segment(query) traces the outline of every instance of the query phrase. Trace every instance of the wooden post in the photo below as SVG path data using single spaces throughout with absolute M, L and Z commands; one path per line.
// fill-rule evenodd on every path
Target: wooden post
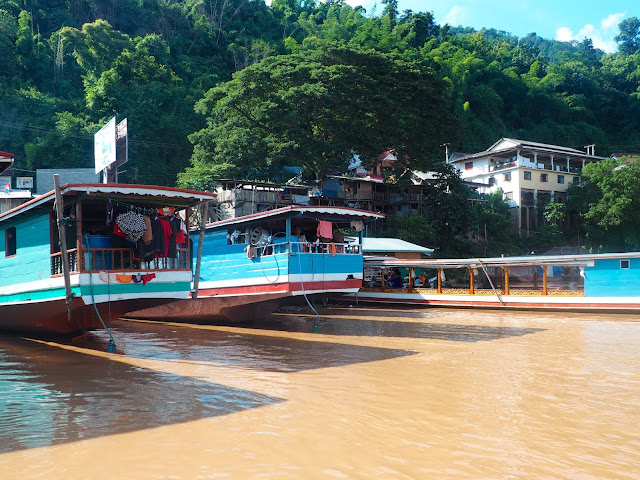
M 437 271 L 437 283 L 438 287 L 437 291 L 440 295 L 442 292 L 442 268 L 438 268 Z
M 385 270 L 383 267 L 381 270 L 381 291 L 384 292 L 385 292 Z
M 471 267 L 469 267 L 470 283 L 469 290 L 469 294 L 473 295 L 475 293 L 474 290 L 474 269 Z
M 205 201 L 201 206 L 201 218 L 200 223 L 199 242 L 197 252 L 196 267 L 194 277 L 194 289 L 192 293 L 192 298 L 196 299 L 198 295 L 199 281 L 200 276 L 201 264 L 202 253 L 205 231 L 206 219 L 208 215 L 209 201 Z
M 543 267 L 542 265 L 543 274 L 542 272 L 543 278 L 543 294 L 545 297 L 548 293 L 547 282 L 547 267 L 545 264 Z
M 64 225 L 64 215 L 63 200 L 60 188 L 59 175 L 54 173 L 55 202 L 59 237 L 63 272 L 65 288 L 65 292 L 68 315 L 68 320 L 71 320 L 71 306 L 73 299 L 73 294 L 71 290 L 69 261 L 68 257 L 66 237 L 66 233 Z
M 509 266 L 505 266 L 504 269 L 505 280 L 504 283 L 505 288 L 504 289 L 504 293 L 505 295 L 509 295 Z
M 82 203 L 78 202 L 76 205 L 76 233 L 77 267 L 78 272 L 82 271 L 83 267 L 83 263 L 82 238 Z

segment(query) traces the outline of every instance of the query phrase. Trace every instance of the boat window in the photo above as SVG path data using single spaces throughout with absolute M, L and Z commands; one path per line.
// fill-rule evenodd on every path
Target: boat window
M 630 267 L 630 261 L 628 260 L 620 260 L 620 269 L 629 269 Z
M 16 241 L 16 227 L 10 227 L 5 230 L 5 257 L 8 257 L 16 255 L 17 246 Z

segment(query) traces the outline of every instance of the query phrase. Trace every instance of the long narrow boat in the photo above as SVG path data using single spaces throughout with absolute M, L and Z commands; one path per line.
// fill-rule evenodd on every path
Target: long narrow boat
M 363 259 L 361 243 L 346 243 L 343 231 L 363 233 L 365 224 L 385 215 L 349 208 L 325 206 L 289 206 L 260 213 L 217 222 L 207 225 L 203 245 L 201 277 L 199 283 L 198 297 L 245 295 L 283 292 L 294 297 L 305 293 L 358 291 L 361 287 Z M 194 250 L 199 239 L 194 237 Z
M 640 312 L 640 251 L 630 253 L 532 256 L 465 259 L 434 259 L 404 260 L 382 257 L 365 259 L 365 284 L 357 294 L 350 294 L 351 298 L 366 302 L 426 305 L 444 307 L 474 307 L 518 309 L 624 312 Z
M 66 334 L 102 327 L 103 322 L 132 310 L 161 304 L 189 297 L 192 279 L 191 256 L 188 225 L 180 235 L 173 229 L 179 239 L 171 249 L 168 245 L 171 236 L 160 221 L 163 215 L 171 230 L 180 221 L 180 213 L 188 220 L 190 208 L 203 202 L 213 200 L 214 194 L 154 186 L 111 184 L 68 184 L 61 187 L 58 193 L 62 199 L 63 220 L 59 223 L 54 208 L 56 192 L 52 191 L 0 215 L 0 329 L 4 330 Z M 146 229 L 145 217 L 153 221 L 154 229 L 160 224 L 162 234 L 152 236 L 155 240 L 147 245 L 138 234 Z M 60 237 L 66 237 L 68 271 L 65 276 Z M 112 235 L 117 225 L 122 226 L 117 236 Z
M 201 271 L 195 286 L 197 299 L 174 303 L 156 308 L 132 312 L 127 315 L 139 318 L 206 321 L 218 318 L 249 320 L 281 305 L 289 299 L 315 293 L 356 292 L 362 287 L 363 269 L 362 236 L 367 223 L 385 217 L 381 214 L 343 207 L 321 206 L 290 206 L 207 224 L 203 234 Z M 344 232 L 355 236 L 354 242 L 345 241 Z M 201 239 L 193 234 L 195 252 Z

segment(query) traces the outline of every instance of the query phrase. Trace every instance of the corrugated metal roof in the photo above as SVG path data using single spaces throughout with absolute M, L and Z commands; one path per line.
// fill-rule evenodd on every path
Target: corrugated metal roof
M 433 249 L 428 248 L 415 244 L 396 238 L 385 238 L 365 237 L 363 240 L 363 253 L 372 252 L 415 252 L 429 255 L 433 253 Z

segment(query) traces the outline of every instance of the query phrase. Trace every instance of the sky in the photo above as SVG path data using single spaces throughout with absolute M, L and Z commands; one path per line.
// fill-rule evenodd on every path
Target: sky
M 581 41 L 587 37 L 591 38 L 595 47 L 609 53 L 617 51 L 617 44 L 613 39 L 618 32 L 618 25 L 623 19 L 635 16 L 640 17 L 640 2 L 628 0 L 510 0 L 398 0 L 398 8 L 401 13 L 408 9 L 416 12 L 433 11 L 437 23 L 441 25 L 447 23 L 453 26 L 468 26 L 478 29 L 485 27 L 505 31 L 520 37 L 533 32 L 544 38 L 565 41 L 576 40 Z M 345 0 L 352 6 L 361 5 L 365 7 L 368 13 L 380 13 L 384 5 L 375 0 Z

